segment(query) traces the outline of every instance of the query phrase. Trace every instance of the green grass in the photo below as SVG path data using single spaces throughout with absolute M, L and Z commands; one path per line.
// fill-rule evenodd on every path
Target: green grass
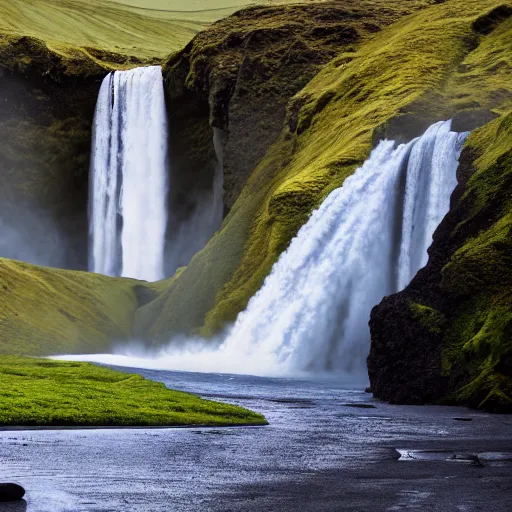
M 149 381 L 138 375 L 130 375 L 83 363 L 67 363 L 9 356 L 0 356 L 0 426 L 167 426 L 190 425 L 263 425 L 267 423 L 263 416 L 240 407 L 202 399 L 194 395 L 167 389 L 164 384 Z
M 111 348 L 113 342 L 130 339 L 134 314 L 137 307 L 137 300 L 134 288 L 145 284 L 133 280 L 112 278 L 96 274 L 46 268 L 0 258 L 0 354 L 47 355 L 51 354 L 105 352 Z
M 171 281 L 169 287 L 154 304 L 149 303 L 141 313 L 146 325 L 151 325 L 151 338 L 157 342 L 166 340 L 176 325 L 183 326 L 186 317 L 189 329 L 199 328 L 206 335 L 216 332 L 234 319 L 261 285 L 273 264 L 315 207 L 368 157 L 377 134 L 385 135 L 392 120 L 409 119 L 424 127 L 435 121 L 448 118 L 458 111 L 485 108 L 501 113 L 512 106 L 512 75 L 509 64 L 512 29 L 510 21 L 502 23 L 488 35 L 482 35 L 474 29 L 475 22 L 503 3 L 499 0 L 449 0 L 421 10 L 397 21 L 360 45 L 340 54 L 317 75 L 288 105 L 288 117 L 280 137 L 253 172 L 219 232 L 180 275 Z M 377 16 L 382 3 L 374 1 L 367 11 Z
M 68 46 L 81 47 L 91 47 L 112 52 L 135 56 L 142 59 L 153 58 L 162 58 L 186 45 L 198 31 L 202 30 L 215 21 L 228 15 L 239 9 L 257 3 L 245 0 L 207 0 L 195 1 L 171 0 L 0 0 L 0 33 L 30 36 L 43 40 L 54 50 L 68 53 Z M 292 3 L 264 1 L 260 3 Z

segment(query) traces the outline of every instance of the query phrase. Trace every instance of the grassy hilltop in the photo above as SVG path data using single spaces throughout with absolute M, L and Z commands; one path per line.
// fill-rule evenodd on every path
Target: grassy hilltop
M 0 33 L 21 35 L 33 37 L 46 41 L 51 48 L 65 52 L 68 46 L 87 47 L 145 58 L 162 58 L 186 45 L 195 34 L 217 20 L 227 16 L 235 11 L 256 3 L 248 0 L 106 0 L 0 0 Z M 271 4 L 298 3 L 284 0 L 264 1 L 258 3 Z

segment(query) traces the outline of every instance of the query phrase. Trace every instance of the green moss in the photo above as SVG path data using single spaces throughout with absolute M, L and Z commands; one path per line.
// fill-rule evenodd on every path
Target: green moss
M 492 410 L 512 410 L 512 198 L 509 193 L 512 183 L 512 113 L 490 123 L 472 134 L 468 139 L 467 146 L 476 157 L 474 161 L 475 171 L 467 185 L 465 193 L 458 207 L 467 212 L 463 221 L 456 228 L 453 237 L 462 238 L 463 242 L 442 270 L 442 288 L 457 297 L 457 308 L 452 314 L 451 324 L 446 334 L 444 353 L 444 364 L 456 377 L 452 399 Z
M 262 85 L 240 93 L 237 77 L 252 73 L 279 80 L 278 89 L 290 91 L 289 79 L 302 68 L 305 77 L 310 76 L 316 61 L 325 62 L 325 51 L 343 56 L 325 68 L 288 106 L 288 115 L 281 134 L 264 156 L 243 153 L 244 159 L 262 160 L 252 171 L 240 195 L 238 182 L 225 184 L 228 191 L 227 204 L 232 205 L 232 188 L 238 197 L 218 234 L 159 299 L 139 313 L 140 323 L 150 327 L 150 337 L 156 342 L 168 340 L 173 332 L 187 332 L 201 327 L 202 334 L 212 334 L 234 319 L 261 285 L 270 268 L 312 211 L 331 190 L 342 183 L 367 156 L 371 148 L 372 132 L 379 120 L 365 119 L 367 113 L 364 97 L 348 99 L 343 81 L 354 82 L 360 66 L 370 73 L 375 60 L 370 62 L 371 56 L 382 43 L 372 45 L 372 40 L 387 40 L 380 30 L 408 14 L 433 3 L 429 1 L 387 3 L 379 1 L 348 1 L 342 7 L 320 4 L 315 8 L 300 10 L 291 7 L 281 12 L 253 10 L 244 11 L 200 34 L 186 49 L 186 62 L 179 56 L 171 60 L 168 69 L 185 74 L 187 86 L 208 97 L 212 106 L 224 106 L 236 84 L 235 99 L 231 98 L 229 105 L 230 113 L 235 101 L 248 107 L 236 111 L 236 119 L 247 119 L 252 109 L 263 113 L 268 106 L 263 100 L 274 92 L 266 89 L 268 80 L 262 80 Z M 398 97 L 382 115 L 382 119 L 397 113 L 400 106 L 409 102 L 412 98 Z M 352 34 L 350 41 L 343 38 L 335 44 L 325 30 L 334 28 L 341 34 Z M 214 108 L 212 119 L 216 126 L 224 126 L 223 110 Z M 411 84 L 420 73 L 411 54 L 407 66 L 412 71 Z M 396 48 L 397 58 L 407 50 L 408 36 L 404 35 L 400 48 Z M 289 52 L 293 53 L 295 66 L 287 75 L 282 69 L 287 67 Z M 248 141 L 268 136 L 255 129 Z M 308 128 L 298 129 L 299 120 L 308 117 Z M 237 138 L 237 130 L 230 120 L 230 137 Z M 377 89 L 380 69 L 375 69 L 373 83 Z M 236 168 L 242 182 L 246 177 L 245 170 Z M 364 52 L 356 53 L 358 47 L 366 48 Z M 255 144 L 247 143 L 248 153 Z M 237 166 L 230 160 L 230 170 Z M 365 77 L 361 76 L 360 84 L 365 84 Z
M 421 325 L 425 329 L 434 334 L 440 334 L 443 330 L 446 320 L 445 316 L 437 310 L 424 305 L 412 302 L 409 302 L 409 308 L 413 319 Z
M 263 416 L 236 406 L 205 400 L 190 394 L 167 389 L 164 384 L 149 381 L 138 375 L 130 375 L 82 363 L 67 363 L 0 355 L 0 426 L 163 426 L 186 425 L 263 425 L 267 423 Z
M 352 47 L 352 52 L 343 52 L 322 70 L 289 104 L 288 117 L 280 137 L 253 172 L 218 234 L 158 300 L 160 316 L 151 317 L 153 339 L 168 339 L 170 332 L 198 328 L 204 317 L 205 307 L 209 308 L 202 331 L 205 335 L 215 332 L 234 319 L 261 285 L 272 265 L 310 214 L 334 187 L 338 187 L 369 155 L 378 130 L 385 134 L 388 121 L 405 117 L 421 120 L 420 126 L 449 117 L 460 108 L 461 94 L 467 97 L 478 96 L 478 105 L 500 112 L 512 106 L 512 76 L 504 64 L 497 73 L 490 62 L 507 62 L 512 31 L 507 20 L 487 36 L 474 31 L 474 22 L 501 4 L 492 0 L 450 0 L 406 17 Z M 183 311 L 180 302 L 190 308 L 191 303 L 202 309 L 192 316 Z M 220 270 L 215 278 L 208 269 Z
M 0 353 L 42 355 L 65 353 L 87 353 L 108 351 L 114 342 L 131 338 L 133 317 L 138 304 L 133 286 L 143 284 L 134 280 L 110 278 L 96 274 L 39 267 L 11 260 L 0 259 Z

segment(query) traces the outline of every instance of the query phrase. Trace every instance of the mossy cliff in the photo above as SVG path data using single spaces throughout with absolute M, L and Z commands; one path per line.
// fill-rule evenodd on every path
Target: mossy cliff
M 322 8 L 327 18 L 345 35 L 349 26 L 361 36 L 342 42 L 334 58 L 299 92 L 290 98 L 273 95 L 273 91 L 286 90 L 286 71 L 281 71 L 287 50 L 308 47 L 314 54 L 314 43 L 302 33 L 292 40 L 293 30 L 271 27 L 265 30 L 251 30 L 251 9 L 239 14 L 252 37 L 235 30 L 235 36 L 215 34 L 220 24 L 211 27 L 213 41 L 210 45 L 207 31 L 169 62 L 168 86 L 176 98 L 191 91 L 209 103 L 212 124 L 226 130 L 228 139 L 225 147 L 228 213 L 221 229 L 187 267 L 161 287 L 160 297 L 137 311 L 137 324 L 155 344 L 166 342 L 174 332 L 188 332 L 198 328 L 205 336 L 215 333 L 234 320 L 260 286 L 273 264 L 314 208 L 367 158 L 373 145 L 384 136 L 407 139 L 419 134 L 432 122 L 455 116 L 457 129 L 472 129 L 506 112 L 512 105 L 512 83 L 509 63 L 511 34 L 510 4 L 492 0 L 449 0 L 445 2 L 392 3 L 378 2 L 337 3 L 338 15 L 334 17 L 331 2 L 314 6 L 314 20 L 322 20 Z M 267 98 L 271 109 L 280 110 L 286 102 L 286 111 L 272 117 L 279 128 L 269 128 L 254 112 L 266 112 Z M 249 173 L 230 156 L 230 139 L 238 144 L 238 158 L 245 157 L 254 169 Z M 230 190 L 236 191 L 244 185 L 238 197 L 230 197 Z M 252 121 L 241 127 L 242 114 Z M 314 28 L 304 22 L 308 34 Z M 271 76 L 279 68 L 275 83 Z M 356 24 L 365 22 L 367 31 Z M 271 48 L 280 49 L 273 56 Z M 353 14 L 358 7 L 361 15 Z
M 15 231 L 19 245 L 30 245 L 30 252 L 37 252 L 36 246 L 58 246 L 57 254 L 46 255 L 46 263 L 68 267 L 85 268 L 87 255 L 87 194 L 92 123 L 97 95 L 103 77 L 112 69 L 137 65 L 142 62 L 138 58 L 71 46 L 52 49 L 45 41 L 24 36 L 0 34 L 0 176 L 2 180 L 0 195 L 0 218 Z M 3 255 L 22 258 L 25 254 L 12 252 L 3 246 Z M 44 238 L 54 232 L 55 240 L 49 245 Z M 25 236 L 21 243 L 19 236 Z
M 394 402 L 417 403 L 431 402 L 462 403 L 496 412 L 512 412 L 512 196 L 512 112 L 488 124 L 471 135 L 462 154 L 458 174 L 459 184 L 452 198 L 452 209 L 435 233 L 428 264 L 403 292 L 388 297 L 372 311 L 371 322 L 372 343 L 368 364 L 372 389 L 376 396 Z M 512 31 L 508 40 L 512 44 Z
M 176 127 L 178 146 L 184 149 L 177 160 L 188 162 L 190 170 L 196 168 L 198 159 L 207 160 L 213 153 L 211 126 L 224 131 L 223 148 L 226 218 L 222 229 L 205 250 L 198 254 L 189 267 L 173 278 L 158 299 L 140 310 L 137 315 L 138 333 L 164 343 L 173 332 L 187 332 L 203 326 L 207 312 L 223 299 L 221 290 L 232 280 L 251 239 L 261 250 L 256 261 L 257 275 L 251 276 L 251 269 L 243 269 L 234 286 L 241 288 L 226 314 L 216 315 L 203 332 L 209 334 L 233 319 L 260 285 L 269 265 L 285 247 L 293 233 L 305 219 L 311 208 L 311 203 L 294 219 L 293 226 L 277 247 L 268 248 L 267 225 L 268 202 L 279 183 L 286 181 L 286 167 L 296 149 L 294 140 L 287 136 L 286 119 L 288 103 L 316 74 L 327 62 L 340 53 L 354 56 L 359 48 L 372 39 L 386 27 L 407 15 L 434 2 L 429 1 L 397 2 L 389 6 L 386 1 L 348 1 L 299 6 L 249 8 L 215 24 L 192 40 L 183 51 L 171 57 L 164 69 L 171 113 L 171 125 Z M 256 225 L 265 232 L 251 237 L 251 232 Z M 202 133 L 199 145 L 196 133 Z M 262 267 L 261 258 L 269 258 Z M 246 258 L 254 257 L 249 251 Z
M 182 51 L 171 57 L 164 68 L 171 108 L 176 105 L 179 110 L 185 103 L 196 102 L 203 105 L 207 123 L 226 132 L 224 147 L 225 202 L 228 209 L 232 207 L 252 171 L 263 158 L 267 150 L 277 139 L 284 123 L 288 101 L 305 86 L 326 63 L 341 52 L 352 52 L 372 35 L 402 16 L 428 4 L 426 1 L 400 2 L 391 7 L 385 7 L 383 2 L 346 0 L 341 2 L 275 7 L 254 7 L 242 10 L 231 16 L 214 24 L 211 28 L 197 35 Z M 179 126 L 188 120 L 180 118 Z

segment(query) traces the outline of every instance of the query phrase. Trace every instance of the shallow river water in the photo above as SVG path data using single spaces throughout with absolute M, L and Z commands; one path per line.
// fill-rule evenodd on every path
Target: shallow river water
M 174 388 L 241 405 L 264 414 L 271 425 L 263 427 L 146 429 L 0 430 L 0 481 L 16 481 L 27 489 L 26 502 L 0 506 L 0 511 L 58 512 L 289 511 L 389 511 L 400 510 L 445 511 L 512 511 L 512 417 L 491 415 L 454 407 L 394 406 L 376 401 L 366 392 L 332 381 L 320 381 L 128 369 Z

